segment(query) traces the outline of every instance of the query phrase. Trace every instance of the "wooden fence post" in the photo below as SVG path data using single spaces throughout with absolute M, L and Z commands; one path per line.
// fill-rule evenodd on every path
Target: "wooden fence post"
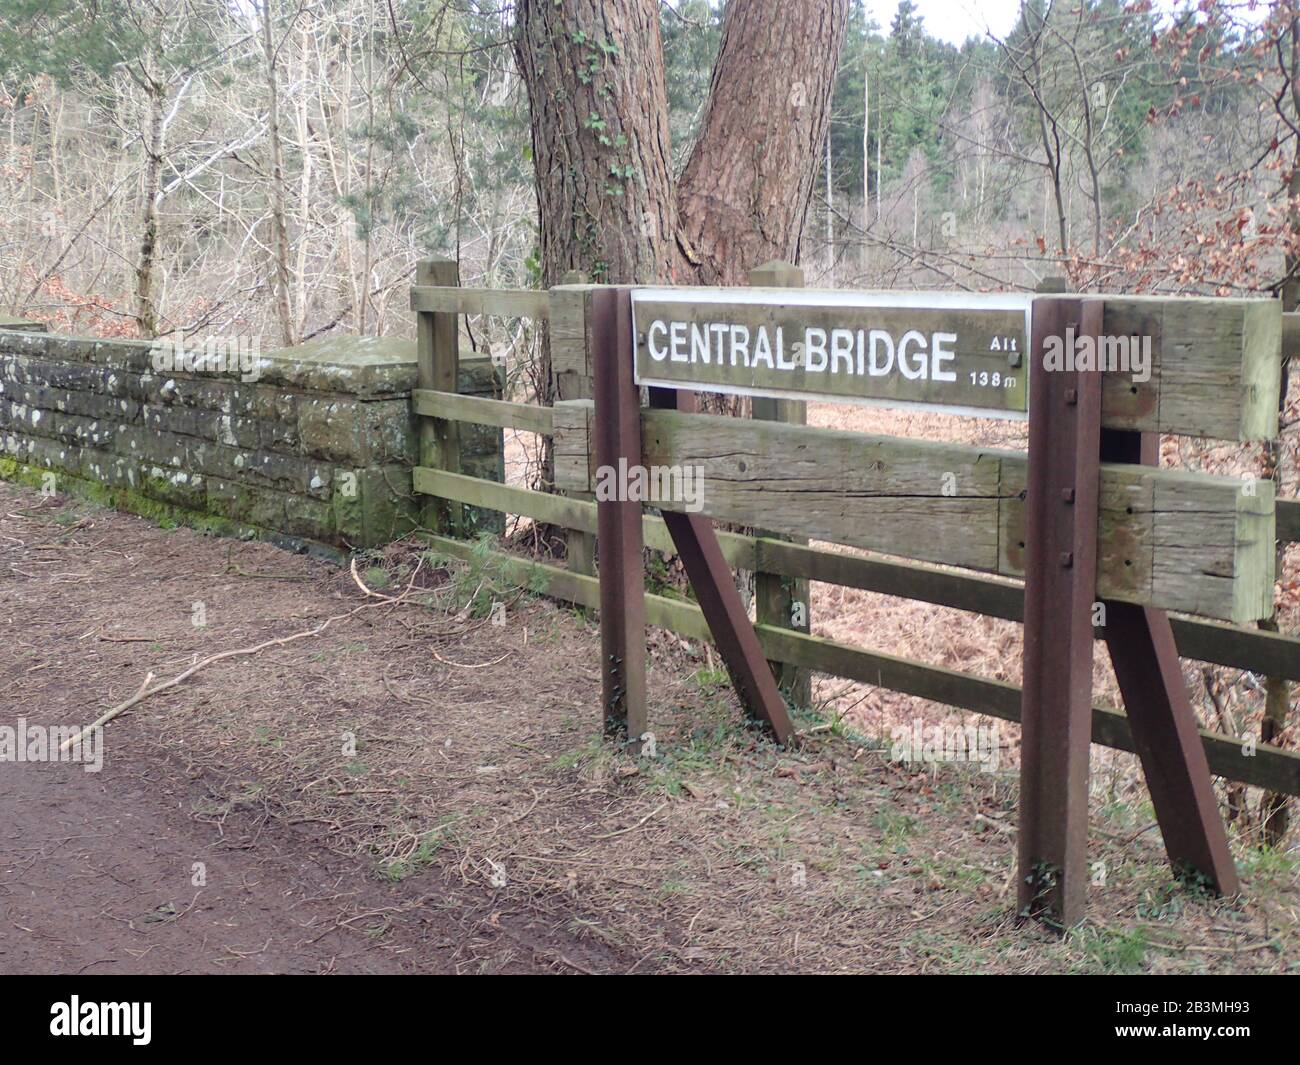
M 585 531 L 569 529 L 566 533 L 566 552 L 568 567 L 571 571 L 589 576 L 595 576 L 595 538 Z M 588 274 L 573 269 L 564 275 L 563 280 L 564 285 L 583 285 L 589 282 Z M 565 492 L 568 496 L 590 500 L 594 498 L 591 493 Z
M 809 633 L 811 626 L 810 581 L 787 577 L 762 570 L 762 544 L 756 550 L 755 593 L 755 615 L 758 623 Z M 811 673 L 788 663 L 768 661 L 783 693 L 794 707 L 811 706 Z M 755 396 L 752 400 L 752 414 L 755 419 L 805 425 L 807 421 L 807 403 L 800 401 Z M 751 287 L 800 288 L 804 287 L 804 274 L 801 268 L 784 262 L 773 261 L 749 271 L 748 280 Z M 755 529 L 755 536 L 808 545 L 808 540 Z
M 1030 458 L 1026 509 L 1026 556 L 1019 888 L 1020 911 L 1068 928 L 1082 918 L 1085 900 L 1092 650 L 1096 608 L 1103 609 L 1102 625 L 1130 727 L 1171 864 L 1179 875 L 1198 874 L 1223 895 L 1237 893 L 1238 881 L 1167 615 L 1160 609 L 1095 598 L 1099 467 L 1100 461 L 1158 466 L 1158 434 L 1100 429 L 1100 373 L 1045 370 L 1040 358 L 1048 338 L 1099 337 L 1103 330 L 1103 301 L 1038 300 L 1034 304 L 1030 386 Z M 1040 291 L 1060 288 L 1048 283 Z
M 417 342 L 417 384 L 419 388 L 454 393 L 458 392 L 459 358 L 458 314 L 451 312 L 420 312 L 416 314 Z M 419 423 L 419 459 L 422 466 L 460 473 L 459 438 L 458 422 L 446 419 L 420 418 Z M 420 522 L 426 528 L 443 535 L 455 535 L 462 528 L 462 505 L 449 500 L 431 499 L 426 506 Z M 459 287 L 458 265 L 456 261 L 427 259 L 417 263 L 416 285 Z

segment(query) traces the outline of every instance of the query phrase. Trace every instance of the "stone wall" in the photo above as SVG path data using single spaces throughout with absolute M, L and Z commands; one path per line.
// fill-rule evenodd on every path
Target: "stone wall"
M 55 336 L 36 326 L 4 321 L 0 334 L 0 476 L 78 494 L 168 523 L 182 523 L 226 534 L 288 541 L 291 546 L 370 547 L 398 538 L 416 526 L 419 506 L 410 486 L 417 434 L 408 396 L 415 382 L 415 342 L 384 338 L 330 337 L 259 356 L 251 373 L 159 369 L 158 349 L 150 343 Z M 501 431 L 467 425 L 462 431 L 464 472 L 502 480 Z M 486 358 L 462 361 L 461 392 L 492 396 L 499 380 Z M 493 525 L 487 516 L 477 515 L 480 526 Z

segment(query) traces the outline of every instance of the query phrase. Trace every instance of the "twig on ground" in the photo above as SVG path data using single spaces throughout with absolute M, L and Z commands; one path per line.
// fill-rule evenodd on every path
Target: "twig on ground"
M 599 835 L 593 836 L 591 840 L 604 840 L 614 838 L 625 834 L 635 830 L 641 827 L 666 807 L 667 803 L 662 803 L 635 824 L 616 831 Z
M 440 662 L 447 665 L 463 669 L 479 669 L 498 664 L 513 654 L 513 650 L 509 651 L 497 658 L 484 663 L 466 664 L 451 661 L 441 656 L 436 649 L 432 651 L 433 656 Z
M 400 597 L 382 597 L 379 602 L 366 602 L 346 613 L 331 616 L 314 628 L 283 637 L 268 640 L 250 647 L 235 649 L 215 654 L 199 661 L 175 677 L 151 688 L 147 687 L 155 674 L 150 673 L 136 695 L 109 710 L 84 729 L 62 743 L 59 749 L 64 752 L 97 728 L 101 727 L 144 699 L 160 692 L 177 686 L 202 669 L 216 662 L 236 657 L 254 655 L 270 647 L 281 646 L 301 639 L 319 635 L 335 622 L 345 620 L 367 608 L 387 603 L 399 602 L 408 593 L 404 592 Z

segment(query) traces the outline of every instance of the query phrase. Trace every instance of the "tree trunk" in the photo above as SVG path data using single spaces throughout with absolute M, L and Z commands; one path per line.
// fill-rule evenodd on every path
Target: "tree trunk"
M 272 31 L 271 0 L 261 0 L 261 23 L 268 96 L 268 134 L 272 165 L 271 206 L 273 271 L 273 284 L 282 345 L 289 348 L 295 342 L 292 309 L 290 303 L 289 253 L 285 201 L 285 182 L 280 128 L 279 99 L 276 69 L 276 58 Z
M 820 150 L 829 126 L 830 102 L 847 22 L 849 0 L 733 0 L 726 6 L 721 43 L 700 132 L 678 188 L 679 242 L 686 267 L 683 283 L 744 285 L 749 270 L 775 258 L 798 263 L 802 234 L 818 168 Z
M 529 98 L 544 286 L 557 285 L 569 271 L 583 271 L 596 283 L 744 285 L 749 270 L 775 258 L 796 263 L 823 140 L 828 134 L 830 101 L 847 23 L 849 0 L 728 0 L 700 132 L 679 181 L 674 178 L 658 0 L 517 0 L 515 52 Z M 543 336 L 536 376 L 539 403 L 553 402 L 549 339 Z M 551 482 L 551 451 L 545 444 L 541 457 L 541 483 Z M 737 404 L 721 396 L 718 407 L 736 413 Z
M 674 275 L 677 216 L 671 171 L 670 134 L 657 0 L 520 0 L 515 51 L 529 97 L 544 285 L 556 285 L 568 270 L 586 271 L 595 283 L 662 282 Z
M 530 100 L 544 283 L 554 285 L 567 270 L 583 269 L 597 282 L 744 284 L 749 269 L 773 258 L 796 260 L 829 116 L 829 104 L 847 19 L 849 0 L 732 0 L 726 7 L 721 42 L 699 135 L 679 182 L 673 182 L 663 55 L 656 0 L 520 0 L 516 54 Z
M 145 162 L 143 174 L 143 210 L 141 240 L 136 269 L 135 315 L 138 332 L 141 337 L 152 339 L 157 335 L 158 322 L 153 292 L 153 283 L 158 237 L 158 196 L 163 162 L 164 114 L 164 99 L 165 91 L 161 85 L 153 84 L 149 89 L 150 119 L 148 137 L 145 147 Z

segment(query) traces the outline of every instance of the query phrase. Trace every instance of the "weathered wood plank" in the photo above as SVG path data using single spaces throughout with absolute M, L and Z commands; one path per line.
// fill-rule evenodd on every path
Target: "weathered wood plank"
M 550 291 L 551 306 L 549 327 L 551 370 L 554 395 L 561 400 L 591 399 L 593 380 L 589 318 L 590 297 L 594 287 L 579 285 L 554 286 Z
M 588 399 L 557 400 L 553 407 L 553 456 L 554 478 L 556 486 L 560 491 L 587 493 L 592 492 L 593 453 L 589 443 L 593 438 L 594 403 Z
M 1278 540 L 1285 542 L 1300 542 L 1300 500 L 1294 499 L 1278 499 L 1276 503 L 1276 535 Z
M 450 313 L 416 313 L 417 348 L 417 384 L 419 388 L 454 393 L 458 392 L 459 370 L 458 317 Z M 460 465 L 459 429 L 456 422 L 445 419 L 422 419 L 418 427 L 419 457 L 422 465 L 457 471 Z M 452 260 L 423 260 L 417 266 L 417 281 L 431 291 L 458 291 L 458 264 Z M 443 531 L 451 531 L 461 527 L 463 512 L 459 506 L 437 501 L 425 510 L 422 521 L 427 527 Z
M 863 650 L 816 637 L 763 627 L 758 632 L 767 652 L 819 671 L 1011 721 L 1019 721 L 1020 687 L 1005 682 L 980 678 L 894 656 Z M 1257 745 L 1255 758 L 1243 755 L 1244 742 L 1201 728 L 1200 735 L 1212 773 L 1227 779 L 1300 795 L 1300 753 L 1270 746 L 1264 759 L 1265 746 Z M 1092 742 L 1131 752 L 1135 750 L 1126 715 L 1114 709 L 1094 706 L 1092 710 Z M 647 608 L 647 619 L 653 624 L 663 625 L 666 612 Z
M 416 492 L 460 501 L 475 506 L 523 516 L 539 521 L 589 533 L 597 531 L 596 506 L 594 502 L 487 481 L 472 477 L 418 466 L 413 471 L 413 485 Z M 754 539 L 736 534 L 717 532 L 724 556 L 732 567 L 752 570 L 755 565 Z M 643 514 L 642 528 L 646 548 L 672 553 L 674 546 L 662 519 Z
M 759 626 L 757 631 L 766 655 L 820 672 L 902 692 L 944 704 L 1014 722 L 1019 721 L 1020 689 L 1014 684 L 974 676 L 778 628 Z M 1200 735 L 1212 773 L 1224 778 L 1293 795 L 1300 795 L 1300 753 L 1266 745 L 1256 745 L 1254 757 L 1246 757 L 1242 741 L 1202 729 Z M 583 606 L 599 605 L 599 581 L 553 566 L 493 551 L 490 556 L 507 577 L 523 587 L 540 588 L 548 595 Z M 708 628 L 698 606 L 647 593 L 646 622 L 691 639 L 709 640 Z M 1131 752 L 1135 751 L 1126 715 L 1107 707 L 1092 708 L 1092 742 Z M 467 542 L 428 534 L 423 538 L 435 549 L 451 557 L 468 559 L 474 548 Z
M 412 393 L 412 404 L 417 414 L 444 419 L 508 428 L 545 435 L 553 434 L 553 421 L 552 408 L 424 389 L 414 389 Z
M 549 294 L 545 291 L 521 289 L 456 288 L 431 287 L 425 284 L 411 286 L 411 306 L 413 311 L 465 314 L 486 314 L 510 317 L 549 318 Z
M 1300 355 L 1300 312 L 1282 312 L 1282 343 L 1284 357 L 1290 358 Z
M 528 516 L 540 521 L 595 532 L 596 520 L 594 504 L 555 495 L 426 467 L 414 467 L 413 472 L 413 488 L 418 493 L 456 501 L 477 507 Z
M 1005 578 L 950 571 L 926 565 L 759 539 L 755 545 L 760 565 L 769 570 L 827 583 L 922 601 L 1015 622 L 1023 621 L 1023 585 Z M 1170 618 L 1181 657 L 1252 671 L 1258 674 L 1300 679 L 1300 638 L 1199 619 L 1178 617 Z
M 719 532 L 717 537 L 732 567 L 765 571 L 922 601 L 1015 622 L 1023 621 L 1023 585 L 1009 579 L 941 569 L 924 564 L 856 554 Z M 1260 674 L 1300 680 L 1300 638 L 1193 618 L 1173 617 L 1171 621 L 1180 654 L 1185 658 L 1247 670 Z M 596 530 L 596 504 L 424 468 L 415 469 L 415 490 L 590 533 Z M 672 541 L 659 517 L 643 516 L 643 534 L 647 548 L 671 552 Z
M 555 404 L 591 397 L 593 383 L 587 361 L 589 354 L 586 332 L 586 298 L 560 287 L 551 291 L 551 316 L 547 342 L 551 358 L 551 402 Z M 596 539 L 591 533 L 570 529 L 565 533 L 567 566 L 572 570 L 594 576 L 596 572 Z M 588 284 L 589 276 L 580 270 L 569 270 L 563 277 L 564 286 L 580 286 Z M 559 340 L 559 353 L 562 365 L 576 354 L 581 365 L 569 367 L 562 376 L 557 377 L 555 364 L 557 336 Z M 556 452 L 563 450 L 563 440 L 552 439 L 552 463 L 568 460 L 567 456 L 556 458 Z M 571 493 L 583 498 L 591 498 L 588 491 L 581 490 Z M 589 455 L 582 457 L 584 468 L 588 463 Z M 589 425 L 584 436 L 590 437 Z
M 1197 472 L 1103 463 L 1099 508 L 1098 597 L 1243 623 L 1255 621 L 1271 614 L 1275 561 L 1273 545 L 1273 492 L 1271 482 L 1258 482 L 1250 495 L 1237 478 L 1208 476 Z M 1024 490 L 1024 464 L 1017 455 L 1003 462 L 1003 556 L 996 572 L 1012 577 L 1023 575 L 1024 507 L 1018 495 Z
M 1020 453 L 666 411 L 643 411 L 643 462 L 646 466 L 695 468 L 703 479 L 703 512 L 714 518 L 911 558 L 1014 576 L 1023 574 L 1025 456 Z M 1249 496 L 1238 479 L 1178 471 L 1106 464 L 1102 470 L 1098 596 L 1245 623 L 1268 615 L 1273 573 L 1271 483 L 1259 482 Z M 663 509 L 685 510 L 682 500 L 650 500 Z
M 808 582 L 760 569 L 754 573 L 755 619 L 757 623 L 781 626 L 804 632 L 811 632 L 811 600 Z M 801 425 L 807 425 L 807 406 L 806 402 L 755 396 L 751 401 L 752 418 L 762 421 L 776 421 Z M 748 281 L 751 286 L 763 288 L 803 288 L 805 279 L 802 268 L 780 261 L 772 261 L 749 271 Z M 809 673 L 773 660 L 770 665 L 782 690 L 794 706 L 811 706 L 812 697 Z M 807 538 L 794 538 L 796 542 L 807 544 Z M 756 531 L 756 536 L 766 536 L 765 531 Z
M 1151 358 L 1150 379 L 1136 382 L 1130 374 L 1108 373 L 1103 378 L 1103 427 L 1242 440 L 1270 439 L 1276 436 L 1280 378 L 1282 334 L 1281 302 L 1276 300 L 1121 296 L 1104 296 L 1103 335 L 1112 338 L 1150 338 Z
M 666 411 L 644 411 L 643 416 L 643 463 L 648 466 L 693 466 L 703 472 L 705 514 L 720 520 L 757 525 L 777 531 L 986 571 L 997 571 L 1000 454 L 968 447 L 704 415 L 689 415 Z M 678 500 L 654 501 L 664 509 L 681 509 Z
M 958 339 L 947 342 L 965 361 L 975 360 L 988 374 L 973 381 L 967 371 L 944 383 L 889 374 L 875 377 L 858 373 L 856 347 L 838 363 L 818 357 L 811 366 L 789 353 L 810 314 L 827 330 L 833 325 L 853 332 L 876 323 L 877 311 L 839 307 L 794 308 L 782 305 L 782 293 L 773 289 L 762 303 L 730 289 L 647 290 L 637 306 L 648 379 L 726 388 L 792 395 L 801 392 L 851 399 L 916 400 L 968 408 L 994 408 L 1012 412 L 1025 410 L 1026 378 L 1019 352 L 996 351 L 989 336 L 1015 335 L 1011 322 L 980 325 L 979 311 L 941 308 L 953 294 L 806 292 L 808 299 L 850 304 L 856 294 L 868 299 L 932 297 L 930 304 L 907 311 L 904 319 L 926 336 L 941 331 Z M 1275 438 L 1282 341 L 1281 303 L 1277 300 L 1109 296 L 1084 299 L 1104 301 L 1104 320 L 1099 355 L 1118 362 L 1119 368 L 1104 374 L 1102 427 L 1246 440 Z M 690 324 L 737 325 L 740 337 L 756 337 L 761 326 L 772 336 L 781 324 L 788 354 L 785 370 L 745 364 L 746 355 L 721 359 L 722 333 L 717 334 L 718 351 L 705 364 L 703 339 L 694 363 Z M 681 360 L 650 357 L 650 341 L 661 354 L 672 347 L 672 334 L 660 335 L 670 321 L 686 323 L 674 349 Z

